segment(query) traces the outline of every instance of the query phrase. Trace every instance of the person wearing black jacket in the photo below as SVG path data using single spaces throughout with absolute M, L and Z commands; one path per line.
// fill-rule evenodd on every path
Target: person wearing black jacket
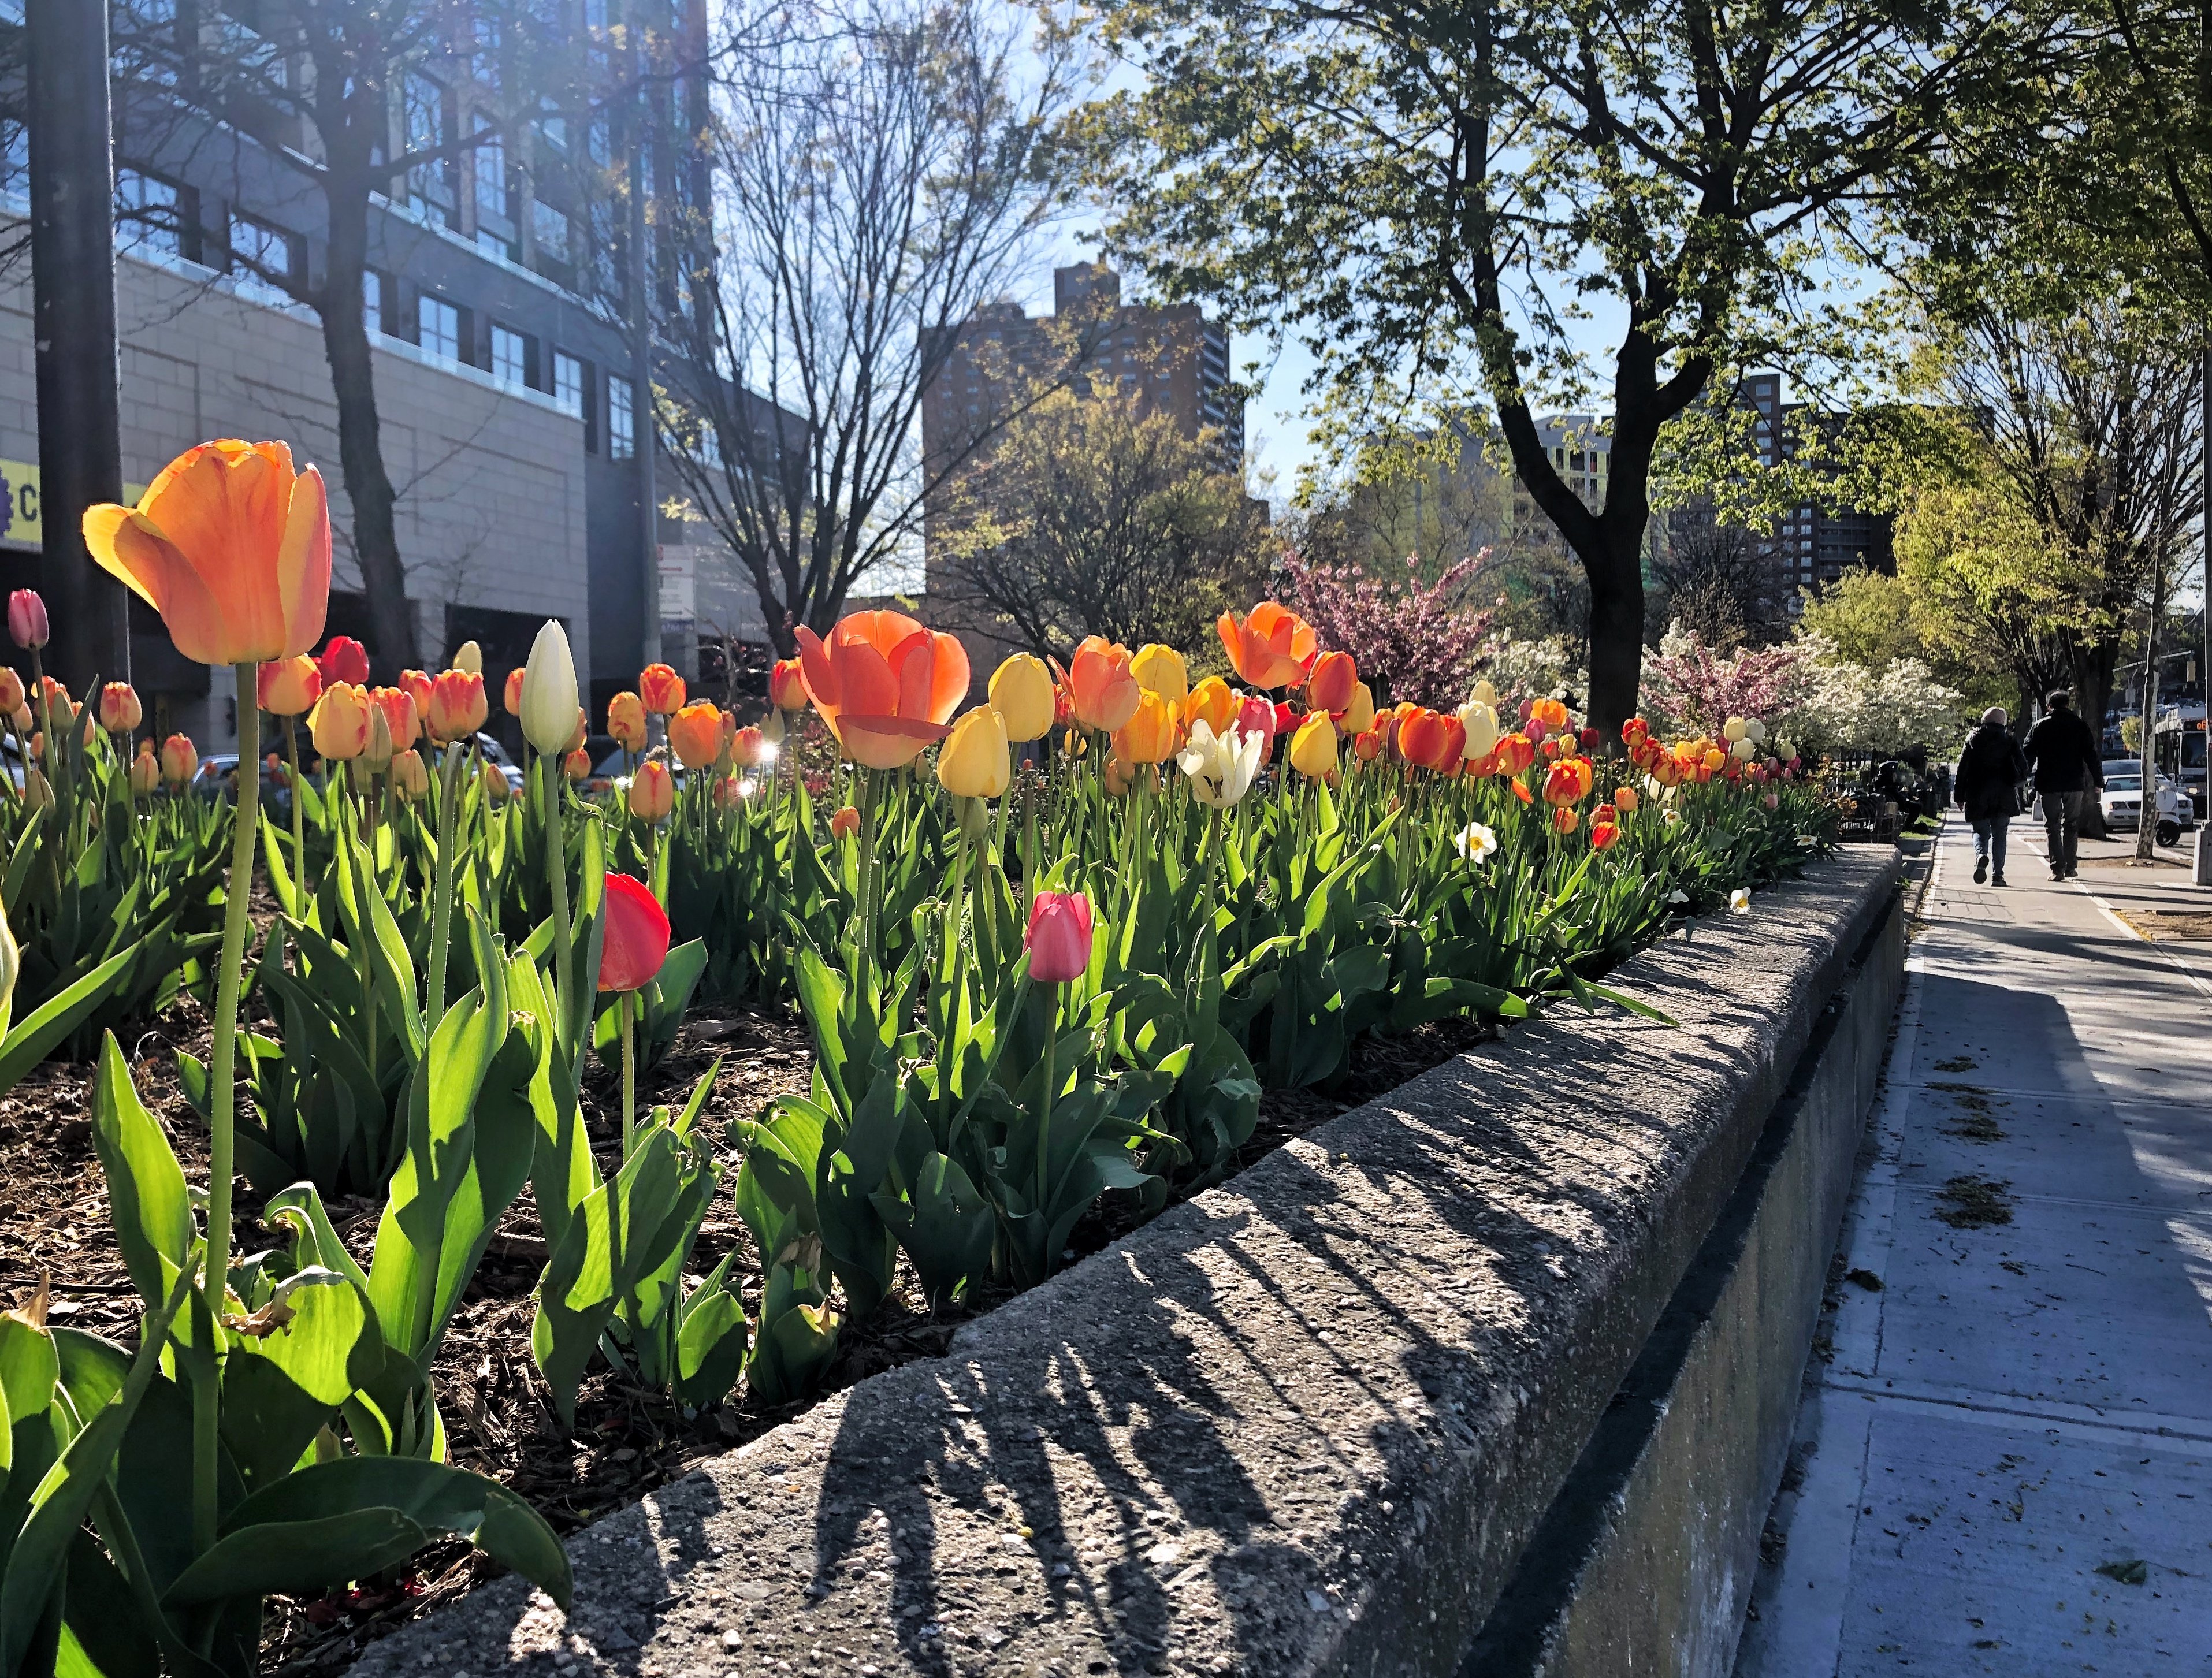
M 2007 728 L 2008 717 L 2003 707 L 1991 707 L 1986 711 L 1962 748 L 1954 780 L 1954 797 L 1976 834 L 1975 884 L 1983 884 L 1994 870 L 1993 885 L 2006 886 L 2005 866 L 2009 824 L 2019 812 L 2018 787 L 2029 774 L 2022 752 Z
M 2069 693 L 2059 690 L 2047 696 L 2049 711 L 2028 733 L 2022 750 L 2033 769 L 2034 790 L 2043 800 L 2049 862 L 2054 881 L 2074 877 L 2076 872 L 2079 827 L 2083 802 L 2092 790 L 2101 790 L 2104 781 L 2098 742 L 2089 725 L 2074 713 Z

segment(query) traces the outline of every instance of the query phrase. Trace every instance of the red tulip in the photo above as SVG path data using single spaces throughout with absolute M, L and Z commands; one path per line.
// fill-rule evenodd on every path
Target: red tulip
M 1279 732 L 1277 706 L 1263 696 L 1251 695 L 1242 697 L 1234 726 L 1246 734 L 1255 735 L 1271 742 L 1273 735 Z
M 503 694 L 503 706 L 507 714 L 520 717 L 521 712 L 521 700 L 522 684 L 526 672 L 524 667 L 519 666 L 510 671 L 505 681 Z
M 856 807 L 848 804 L 837 810 L 832 816 L 829 825 L 831 836 L 835 838 L 842 838 L 857 834 L 860 823 L 860 815 Z
M 370 667 L 366 650 L 358 641 L 346 635 L 334 635 L 330 639 L 317 662 L 323 684 L 327 686 L 341 681 L 364 686 L 369 679 Z
M 1307 684 L 1308 701 L 1313 709 L 1340 714 L 1351 706 L 1358 680 L 1355 661 L 1350 654 L 1338 650 L 1322 653 L 1315 662 Z
M 666 914 L 645 885 L 628 874 L 612 873 L 606 876 L 602 951 L 597 986 L 602 992 L 631 992 L 641 988 L 656 977 L 666 958 L 672 927 Z
M 1030 976 L 1044 983 L 1065 983 L 1079 978 L 1087 969 L 1093 939 L 1092 909 L 1087 896 L 1080 892 L 1040 891 L 1033 900 L 1024 941 L 1030 955 Z
M 35 590 L 18 589 L 9 595 L 7 611 L 10 635 L 18 646 L 26 648 L 39 648 L 46 646 L 51 637 L 47 612 L 41 596 Z
M 770 676 L 769 689 L 772 705 L 779 711 L 794 712 L 805 709 L 810 702 L 799 659 L 794 657 L 775 660 Z

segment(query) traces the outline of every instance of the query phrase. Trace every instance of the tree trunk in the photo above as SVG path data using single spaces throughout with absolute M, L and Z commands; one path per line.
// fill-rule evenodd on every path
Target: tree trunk
M 2155 834 L 2160 818 L 2157 793 L 2154 727 L 2157 711 L 2159 631 L 2166 602 L 2166 568 L 2162 558 L 2154 585 L 2153 602 L 2145 641 L 2145 662 L 2140 726 L 2140 764 L 2142 787 L 2140 799 L 2136 853 L 2138 860 L 2148 864 L 2155 860 Z
M 368 608 L 372 658 L 379 673 L 388 679 L 421 662 L 394 520 L 395 493 L 382 458 L 370 344 L 363 313 L 369 177 L 334 168 L 325 185 L 331 234 L 319 311 L 337 405 L 343 481 L 352 510 L 355 552 Z
M 2106 637 L 2077 646 L 2072 662 L 2072 675 L 2077 714 L 2089 726 L 2101 757 L 2105 715 L 2110 701 L 2118 660 L 2118 644 L 2116 638 Z M 2103 818 L 2101 805 L 2094 798 L 2085 798 L 2081 830 L 2087 836 L 2103 840 L 2111 836 Z

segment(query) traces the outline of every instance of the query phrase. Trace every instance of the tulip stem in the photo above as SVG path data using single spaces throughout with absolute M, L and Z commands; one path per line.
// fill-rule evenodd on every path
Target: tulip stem
M 573 986 L 570 916 L 563 827 L 560 806 L 562 769 L 557 757 L 550 752 L 539 754 L 538 761 L 544 769 L 547 858 L 555 926 L 554 956 L 554 1000 L 560 1028 L 556 1037 L 564 1034 L 568 1023 L 565 1003 Z M 580 1058 L 583 1045 L 574 1045 Z
M 309 897 L 304 856 L 304 814 L 301 799 L 301 784 L 294 718 L 289 713 L 284 718 L 291 823 L 295 848 L 294 878 L 298 897 L 303 910 Z
M 873 967 L 876 939 L 875 909 L 873 887 L 876 840 L 877 783 L 879 773 L 865 766 L 855 766 L 858 786 L 857 809 L 859 819 L 857 893 L 860 903 L 859 975 L 863 995 L 872 1006 L 874 994 Z
M 1036 1211 L 1041 1234 L 1040 1276 L 1051 1269 L 1051 1254 L 1042 1249 L 1048 1243 L 1050 1223 L 1047 1207 L 1048 1187 L 1049 1128 L 1057 1079 L 1056 1059 L 1057 1018 L 1060 987 L 1054 985 L 1046 999 L 1046 1028 L 1038 1122 Z
M 210 1161 L 203 1291 L 213 1332 L 202 1356 L 211 1359 L 219 1347 L 231 1248 L 235 1104 L 235 1042 L 258 819 L 258 775 L 240 775 L 234 819 L 233 856 L 227 887 L 217 1003 L 212 1024 L 210 1089 Z M 215 1542 L 217 1521 L 216 1493 L 217 1464 L 210 1425 L 216 1414 L 211 1401 L 195 1422 L 192 1525 L 195 1549 L 203 1552 Z M 242 702 L 238 713 L 240 763 L 258 764 L 258 710 Z M 236 666 L 240 696 L 253 693 L 258 665 L 248 661 Z
M 453 856 L 454 807 L 459 797 L 459 772 L 465 751 L 459 741 L 447 744 L 441 765 L 433 896 L 430 955 L 425 1017 L 426 1030 L 434 1033 L 444 1011 L 450 939 L 454 873 Z
M 635 1052 L 633 1024 L 634 992 L 624 991 L 617 994 L 617 1012 L 622 1048 L 623 1091 L 621 1160 L 626 1164 L 629 1158 L 633 1145 L 635 1078 Z

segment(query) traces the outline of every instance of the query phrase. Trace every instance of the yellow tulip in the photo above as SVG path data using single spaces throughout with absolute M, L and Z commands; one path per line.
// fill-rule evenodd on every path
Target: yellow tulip
M 1149 689 L 1140 689 L 1137 707 L 1122 727 L 1112 733 L 1113 753 L 1128 765 L 1157 764 L 1175 753 L 1180 744 L 1180 732 L 1173 708 L 1160 694 Z
M 1346 736 L 1355 736 L 1373 727 L 1376 714 L 1371 692 L 1367 684 L 1363 681 L 1355 684 L 1352 700 L 1340 721 L 1339 733 Z
M 1333 773 L 1338 766 L 1338 744 L 1336 729 L 1328 712 L 1312 712 L 1292 735 L 1288 758 L 1292 768 L 1309 777 L 1318 778 Z
M 1130 669 L 1141 688 L 1158 695 L 1171 705 L 1179 705 L 1188 696 L 1189 685 L 1185 661 L 1172 647 L 1154 642 L 1143 647 L 1132 659 Z
M 1001 715 L 1008 739 L 1025 741 L 1042 738 L 1051 728 L 1054 715 L 1054 687 L 1050 671 L 1042 660 L 1031 654 L 1018 653 L 1005 660 L 992 676 L 988 687 L 989 704 Z
M 1215 737 L 1224 736 L 1238 714 L 1239 697 L 1220 677 L 1206 677 L 1192 688 L 1182 707 L 1186 728 L 1201 720 L 1206 722 Z
M 939 751 L 936 774 L 946 791 L 956 798 L 994 798 L 1005 792 L 1011 775 L 1007 725 L 1002 714 L 992 704 L 974 708 L 956 720 Z

